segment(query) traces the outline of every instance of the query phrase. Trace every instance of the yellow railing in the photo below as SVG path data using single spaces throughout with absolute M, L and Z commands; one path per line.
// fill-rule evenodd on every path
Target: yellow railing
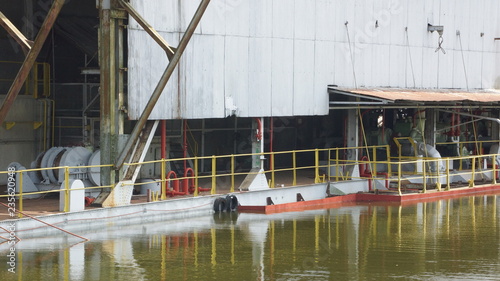
M 39 62 L 35 62 L 30 74 L 27 78 L 24 84 L 24 94 L 28 95 L 29 94 L 33 95 L 34 98 L 39 98 L 40 96 L 49 97 L 50 95 L 50 65 L 47 63 Z M 5 65 L 16 65 L 14 69 L 13 67 L 11 73 L 17 73 L 17 65 L 20 65 L 24 62 L 12 61 L 0 61 L 0 64 Z M 0 82 L 11 83 L 13 82 L 15 77 L 10 78 L 0 78 Z
M 144 166 L 161 164 L 160 179 L 147 182 L 131 184 L 135 186 L 151 183 L 161 183 L 161 199 L 166 199 L 166 193 L 171 191 L 173 181 L 194 181 L 194 196 L 198 196 L 198 189 L 200 181 L 204 181 L 206 186 L 210 186 L 210 194 L 215 194 L 222 185 L 221 179 L 230 179 L 224 183 L 229 187 L 229 192 L 234 192 L 236 188 L 236 177 L 241 177 L 252 174 L 248 171 L 251 167 L 252 157 L 271 159 L 272 166 L 267 170 L 263 172 L 269 180 L 269 187 L 281 186 L 276 184 L 276 173 L 286 173 L 284 178 L 291 178 L 291 185 L 298 185 L 298 173 L 305 172 L 299 185 L 303 185 L 328 181 L 354 180 L 359 179 L 367 180 L 374 185 L 373 190 L 377 190 L 376 180 L 385 182 L 387 188 L 402 194 L 404 182 L 413 179 L 422 181 L 418 192 L 426 192 L 430 183 L 434 189 L 441 190 L 441 183 L 445 185 L 445 189 L 450 189 L 452 175 L 467 175 L 470 179 L 483 178 L 490 172 L 492 184 L 496 184 L 497 166 L 493 160 L 491 167 L 483 167 L 486 158 L 497 159 L 498 154 L 473 156 L 440 158 L 419 158 L 402 161 L 392 161 L 390 156 L 389 145 L 378 146 L 299 150 L 266 153 L 195 157 L 172 159 L 165 159 L 136 163 L 129 163 L 125 165 L 139 165 Z M 18 185 L 20 189 L 14 196 L 18 198 L 18 209 L 23 212 L 23 197 L 28 195 L 45 194 L 61 191 L 65 193 L 64 212 L 70 210 L 69 201 L 69 192 L 75 190 L 85 190 L 105 188 L 113 188 L 113 186 L 95 186 L 76 189 L 69 189 L 70 174 L 72 169 L 84 169 L 102 167 L 111 167 L 112 165 L 61 167 L 30 169 L 14 171 L 19 177 Z M 63 187 L 59 189 L 33 192 L 23 192 L 23 178 L 26 172 L 64 169 Z M 176 161 L 180 163 L 191 160 L 193 164 L 192 174 L 186 175 L 180 175 L 174 179 L 168 177 L 167 173 Z M 470 171 L 453 171 L 449 164 L 458 161 L 468 160 L 472 163 Z M 360 165 L 365 167 L 369 174 L 362 172 L 360 176 L 341 173 L 346 167 L 356 168 Z M 198 171 L 201 161 L 210 163 L 209 172 L 203 174 Z M 418 168 L 414 174 L 406 175 L 402 168 L 406 166 L 413 166 Z M 362 155 L 367 155 L 361 160 L 346 160 L 353 157 L 353 152 L 358 152 Z M 469 186 L 474 187 L 474 180 L 469 180 Z M 0 171 L 0 175 L 12 173 L 8 171 Z M 277 159 L 281 160 L 278 168 L 276 168 Z M 0 197 L 12 197 L 11 193 Z M 335 168 L 335 174 L 331 173 L 331 168 Z M 382 155 L 384 159 L 376 159 Z M 188 182 L 187 187 L 192 187 Z

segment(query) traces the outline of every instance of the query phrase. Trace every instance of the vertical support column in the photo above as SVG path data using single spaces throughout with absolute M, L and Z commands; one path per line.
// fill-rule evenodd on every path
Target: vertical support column
M 252 168 L 257 168 L 264 169 L 264 155 L 261 156 L 256 154 L 264 152 L 264 136 L 263 132 L 264 128 L 264 118 L 254 118 L 252 121 L 252 153 L 254 154 L 252 157 Z
M 116 12 L 113 8 L 111 0 L 100 0 L 99 12 L 100 18 L 99 39 L 100 47 L 99 51 L 100 79 L 100 133 L 101 163 L 106 164 L 114 163 L 118 155 L 118 134 L 123 132 L 123 116 L 118 116 L 118 108 L 123 100 L 123 73 L 120 72 L 123 68 L 123 41 L 123 31 L 116 18 Z M 110 167 L 103 167 L 101 170 L 101 185 L 114 185 L 116 182 L 116 175 L 115 170 Z
M 436 136 L 435 132 L 436 128 L 436 122 L 437 118 L 436 116 L 437 112 L 435 109 L 431 108 L 430 109 L 426 109 L 425 116 L 426 116 L 424 134 L 425 139 L 425 143 L 431 145 L 431 146 L 435 146 L 436 142 Z
M 347 127 L 345 131 L 347 132 L 346 141 L 347 139 L 347 147 L 357 147 L 359 143 L 359 120 L 358 111 L 354 109 L 349 109 L 347 113 Z M 351 161 L 355 161 L 359 159 L 359 149 L 349 149 L 347 151 L 346 160 Z M 349 175 L 353 175 L 354 165 L 348 165 L 346 171 L 343 172 L 345 176 L 349 171 Z

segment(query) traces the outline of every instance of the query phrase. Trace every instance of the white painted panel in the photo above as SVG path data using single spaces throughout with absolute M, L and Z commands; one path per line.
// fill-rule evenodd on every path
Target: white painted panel
M 422 52 L 423 56 L 422 80 L 422 87 L 427 88 L 437 88 L 438 82 L 437 84 L 438 70 L 438 56 L 443 55 L 440 53 L 436 53 L 434 48 L 423 48 Z
M 335 79 L 334 83 L 340 87 L 354 87 L 353 66 L 351 62 L 349 46 L 347 43 L 336 43 L 335 46 L 334 58 L 335 64 Z
M 391 26 L 390 24 L 391 32 L 391 45 L 401 45 L 406 44 L 406 38 L 405 27 L 407 27 L 407 16 L 408 2 L 413 0 L 399 0 L 397 1 L 391 1 L 390 8 L 388 9 L 391 20 Z M 379 20 L 379 24 L 383 24 L 381 23 Z
M 226 5 L 224 0 L 212 0 L 206 10 L 199 24 L 200 27 L 198 31 L 202 34 L 208 34 L 223 35 L 225 34 L 226 16 L 226 9 Z M 199 2 L 197 1 L 191 1 L 194 2 Z
M 334 33 L 334 40 L 338 42 L 347 42 L 348 40 L 345 23 L 349 22 L 348 26 L 350 29 L 354 28 L 354 16 L 353 1 L 344 1 L 332 0 L 334 8 L 333 13 L 334 26 L 333 26 L 332 30 Z M 350 30 L 351 32 L 354 30 Z
M 314 40 L 316 27 L 315 28 L 316 20 L 315 22 L 316 12 L 316 1 L 304 0 L 295 0 L 294 24 L 295 32 L 294 37 L 297 39 L 303 39 Z
M 482 88 L 489 89 L 493 88 L 495 83 L 494 82 L 496 75 L 496 55 L 495 53 L 483 53 L 483 57 L 482 61 L 483 65 L 481 75 L 482 84 Z
M 390 0 L 382 0 L 380 1 L 373 1 L 373 14 L 374 20 L 379 22 L 379 26 L 376 30 L 377 34 L 376 39 L 374 42 L 380 44 L 389 44 L 391 41 L 391 26 L 393 18 L 393 14 L 391 13 L 392 1 Z
M 272 103 L 272 90 L 271 86 L 272 76 L 272 56 L 271 58 L 272 50 L 272 43 L 269 39 L 255 38 L 251 38 L 249 41 L 249 54 L 248 77 L 248 84 L 249 88 L 248 90 L 249 100 L 248 98 L 249 115 L 255 117 L 270 115 Z
M 172 0 L 164 1 L 153 1 L 131 0 L 130 3 L 139 14 L 154 28 L 159 31 L 165 31 L 174 32 L 179 31 L 180 26 L 179 1 Z M 130 19 L 128 28 L 135 29 L 142 28 L 131 17 Z
M 324 104 L 328 104 L 328 100 L 327 85 L 334 84 L 334 67 L 335 63 L 334 58 L 334 48 L 335 44 L 333 42 L 323 41 L 316 41 L 315 48 L 315 52 L 314 79 L 314 104 L 315 108 L 323 108 L 326 110 L 323 112 L 316 112 L 316 114 L 328 114 L 328 109 L 324 108 Z
M 424 38 L 427 32 L 427 20 L 424 6 L 421 1 L 408 1 L 408 11 L 407 15 L 408 19 L 407 21 L 408 31 L 408 41 L 410 42 L 410 46 L 416 46 L 421 47 L 424 43 Z
M 349 26 L 351 38 L 351 42 L 364 44 L 369 44 L 376 41 L 374 40 L 379 34 L 380 29 L 375 27 L 376 19 L 373 13 L 373 6 L 372 1 L 362 0 L 364 1 L 357 1 L 355 7 L 355 21 L 350 22 Z M 357 51 L 355 54 L 355 60 L 358 53 Z
M 129 87 L 128 85 L 129 97 L 128 101 L 129 108 L 128 112 L 130 118 L 134 120 L 139 118 L 142 111 L 145 107 L 152 93 L 164 71 L 168 63 L 165 52 L 144 32 L 136 30 L 129 30 L 129 58 L 128 67 Z M 173 118 L 178 112 L 171 111 L 171 107 L 176 108 L 179 104 L 177 97 L 177 70 L 171 78 L 151 115 L 150 119 Z M 161 32 L 161 34 L 167 41 L 177 43 L 177 40 L 174 40 L 177 34 L 169 34 Z
M 390 86 L 390 58 L 391 60 L 390 51 L 390 45 L 373 45 L 373 62 L 372 69 L 373 83 L 378 87 L 385 87 Z
M 251 7 L 253 6 L 252 1 L 242 0 L 226 0 L 226 35 L 245 36 L 249 36 L 249 32 L 250 30 L 249 26 L 250 20 L 249 21 L 250 11 Z
M 272 116 L 293 116 L 293 111 L 294 77 L 293 73 L 294 69 L 294 45 L 292 39 L 279 39 L 277 38 L 272 40 L 272 98 Z
M 481 80 L 481 71 L 482 57 L 481 52 L 468 52 L 468 57 L 466 61 L 467 65 L 467 75 L 469 83 L 469 89 L 476 89 L 481 88 L 482 81 Z
M 272 9 L 273 15 L 273 38 L 294 38 L 294 14 L 295 10 L 294 8 L 295 4 L 295 0 L 274 0 Z
M 469 42 L 468 50 L 475 51 L 482 51 L 482 44 L 480 34 L 483 28 L 483 23 L 482 18 L 484 15 L 483 8 L 484 10 L 484 0 L 475 0 L 471 5 L 468 13 L 470 18 L 470 22 L 467 31 L 465 39 Z
M 464 60 L 462 57 L 462 52 L 459 50 L 454 52 L 454 56 L 453 58 L 454 62 L 452 72 L 453 70 L 453 88 L 457 88 L 466 89 L 467 87 L 466 78 L 464 70 Z M 467 53 L 464 53 L 465 62 L 466 61 L 467 55 Z
M 260 37 L 264 37 L 268 38 L 272 37 L 273 25 L 273 1 L 263 0 L 252 0 L 250 6 L 250 13 L 249 17 L 250 23 L 249 27 L 250 29 L 250 36 L 259 38 Z
M 453 88 L 453 71 L 452 71 L 454 63 L 454 58 L 456 51 L 452 49 L 446 49 L 446 55 L 440 55 L 439 58 L 439 72 L 438 87 L 441 88 Z
M 390 64 L 389 75 L 389 85 L 392 87 L 405 87 L 405 74 L 406 58 L 406 54 L 407 48 L 404 46 L 397 46 L 391 45 L 389 51 Z
M 311 99 L 314 92 L 314 42 L 306 40 L 295 40 L 294 45 L 295 52 L 294 53 L 294 81 L 293 104 L 293 115 L 314 115 L 314 99 Z
M 248 73 L 249 63 L 248 59 L 249 49 L 249 45 L 248 38 L 244 37 L 227 36 L 225 44 L 225 91 L 226 101 L 229 97 L 233 100 L 238 112 L 237 115 L 243 117 L 249 116 L 248 105 L 249 100 L 248 89 Z
M 422 88 L 422 67 L 423 69 L 422 49 L 418 47 L 410 47 L 409 50 L 407 49 L 408 62 L 406 68 L 406 79 L 405 86 L 409 88 Z
M 183 75 L 181 75 L 181 83 L 186 89 L 185 94 L 186 98 L 186 102 L 184 106 L 185 115 L 191 118 L 206 118 L 211 117 L 220 118 L 225 117 L 224 104 L 224 38 L 220 36 L 208 36 L 194 35 L 191 43 L 187 49 L 183 61 Z
M 316 40 L 322 40 L 333 41 L 335 37 L 335 13 L 336 5 L 334 5 L 333 0 L 317 0 L 316 3 L 316 15 L 315 19 L 316 23 L 315 22 L 316 30 Z
M 358 87 L 364 87 L 373 83 L 373 59 L 372 61 L 373 55 L 373 44 L 367 44 L 357 43 L 355 46 L 355 64 L 356 80 Z

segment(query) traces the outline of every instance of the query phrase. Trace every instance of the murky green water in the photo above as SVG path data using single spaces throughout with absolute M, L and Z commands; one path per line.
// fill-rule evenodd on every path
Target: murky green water
M 93 241 L 76 245 L 73 238 L 23 240 L 19 246 L 16 275 L 8 273 L 4 262 L 0 267 L 0 280 L 393 280 L 500 280 L 500 233 L 498 195 L 463 198 L 403 206 L 361 205 L 334 209 L 270 215 L 254 214 L 227 214 L 195 218 L 187 220 L 118 228 L 85 233 Z M 6 259 L 7 249 L 5 244 L 0 246 L 2 260 Z

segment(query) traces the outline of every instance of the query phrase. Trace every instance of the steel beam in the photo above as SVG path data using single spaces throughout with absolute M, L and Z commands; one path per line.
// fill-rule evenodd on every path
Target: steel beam
M 25 52 L 25 54 L 28 53 L 32 46 L 33 42 L 27 39 L 22 32 L 18 30 L 16 26 L 0 11 L 0 26 L 4 27 L 4 28 L 23 49 Z
M 148 102 L 142 114 L 136 124 L 124 148 L 118 158 L 115 164 L 115 169 L 120 169 L 123 165 L 125 160 L 129 155 L 134 145 L 137 141 L 141 132 L 141 131 L 153 110 L 167 83 L 175 69 L 182 55 L 202 17 L 210 1 L 211 0 L 202 0 L 189 25 L 180 42 L 177 50 L 170 61 Z
M 172 59 L 176 48 L 171 47 L 166 41 L 137 11 L 127 2 L 123 0 L 119 0 L 119 2 L 123 7 L 143 28 L 167 53 L 169 60 Z
M 33 45 L 27 55 L 7 95 L 0 108 L 0 125 L 4 122 L 7 115 L 21 89 L 33 66 L 53 25 L 54 24 L 61 9 L 64 4 L 65 0 L 55 0 L 52 5 L 42 25 Z

